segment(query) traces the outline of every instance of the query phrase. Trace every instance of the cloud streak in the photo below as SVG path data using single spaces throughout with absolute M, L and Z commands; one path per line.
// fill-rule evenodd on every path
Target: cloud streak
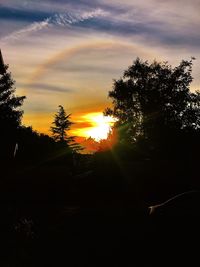
M 98 8 L 94 10 L 89 12 L 85 12 L 77 14 L 70 14 L 72 13 L 66 14 L 57 14 L 53 16 L 50 20 L 50 23 L 56 25 L 64 26 L 77 23 L 82 22 L 86 20 L 94 18 L 101 17 L 108 15 L 108 12 L 105 11 L 99 8 Z
M 16 31 L 5 37 L 0 40 L 4 43 L 5 43 L 9 41 L 14 41 L 24 37 L 28 34 L 31 33 L 41 30 L 49 26 L 49 18 L 48 18 L 43 21 L 39 22 L 35 22 L 28 26 L 23 28 L 23 29 Z
M 31 85 L 31 89 L 36 90 L 37 93 L 42 92 L 52 92 L 65 93 L 69 93 L 75 91 L 69 88 L 62 87 L 54 85 L 50 85 L 45 83 L 35 83 Z M 18 88 L 19 87 L 27 87 L 27 84 L 19 84 Z
M 89 19 L 106 16 L 109 14 L 105 11 L 99 8 L 98 8 L 88 12 L 87 11 L 80 13 L 81 12 L 73 13 L 64 13 L 54 14 L 54 15 L 44 19 L 44 20 L 39 22 L 35 22 L 21 29 L 11 33 L 11 34 L 0 39 L 2 43 L 6 43 L 10 41 L 15 41 L 21 38 L 23 38 L 27 35 L 44 29 L 51 26 L 67 26 L 71 25 L 88 20 Z

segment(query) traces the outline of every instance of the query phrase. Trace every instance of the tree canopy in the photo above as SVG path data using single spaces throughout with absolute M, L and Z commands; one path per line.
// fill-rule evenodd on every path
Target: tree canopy
M 114 80 L 113 89 L 109 92 L 109 96 L 112 100 L 113 107 L 109 108 L 105 111 L 106 115 L 111 115 L 118 118 L 116 125 L 121 131 L 121 141 L 125 141 L 131 143 L 136 143 L 141 139 L 153 147 L 157 147 L 170 136 L 182 130 L 196 130 L 200 128 L 200 92 L 190 93 L 190 85 L 193 79 L 191 73 L 192 72 L 193 58 L 189 61 L 183 60 L 179 65 L 174 68 L 166 62 L 156 62 L 150 63 L 137 58 L 129 68 L 124 71 L 123 77 L 118 80 Z

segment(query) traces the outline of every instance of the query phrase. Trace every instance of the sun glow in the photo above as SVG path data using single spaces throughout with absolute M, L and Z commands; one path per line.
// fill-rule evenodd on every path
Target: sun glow
M 89 113 L 82 116 L 83 121 L 84 121 L 90 124 L 92 126 L 80 129 L 78 134 L 84 136 L 88 138 L 90 137 L 96 140 L 97 141 L 99 141 L 103 139 L 107 139 L 107 138 L 112 126 L 116 120 L 110 116 L 105 116 L 100 112 L 97 112 L 93 113 Z

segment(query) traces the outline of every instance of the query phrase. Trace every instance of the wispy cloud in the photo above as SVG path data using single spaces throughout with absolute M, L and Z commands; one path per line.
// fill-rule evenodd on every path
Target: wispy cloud
M 46 91 L 51 92 L 65 93 L 69 93 L 74 91 L 73 89 L 67 88 L 63 86 L 62 87 L 57 85 L 52 85 L 44 83 L 35 83 L 31 85 L 31 89 L 35 90 L 37 94 L 38 93 L 42 92 L 40 93 L 42 93 Z M 22 83 L 17 87 L 25 87 L 25 88 L 30 85 L 23 83 Z
M 41 30 L 49 26 L 49 18 L 48 18 L 43 21 L 39 22 L 35 22 L 26 27 L 25 27 L 20 30 L 14 32 L 7 36 L 6 36 L 0 40 L 4 43 L 5 43 L 9 41 L 14 41 L 20 39 L 18 38 L 22 38 L 28 34 L 31 33 Z
M 51 23 L 55 25 L 66 26 L 66 25 L 78 23 L 86 20 L 98 17 L 100 17 L 108 15 L 108 12 L 105 11 L 99 8 L 98 8 L 94 10 L 89 12 L 86 12 L 75 14 L 70 13 L 56 14 L 52 17 L 51 16 L 50 23 Z
M 39 31 L 43 29 L 54 25 L 57 26 L 66 26 L 75 24 L 90 19 L 105 16 L 109 13 L 99 8 L 97 8 L 92 11 L 79 13 L 81 12 L 75 13 L 68 13 L 56 14 L 43 20 L 39 22 L 35 22 L 19 30 L 15 31 L 8 35 L 0 39 L 2 41 L 1 42 L 5 43 L 10 41 L 14 41 L 24 37 L 29 34 Z

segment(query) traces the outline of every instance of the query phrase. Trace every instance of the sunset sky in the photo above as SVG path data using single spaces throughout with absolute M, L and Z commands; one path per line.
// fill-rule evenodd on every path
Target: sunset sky
M 24 114 L 23 123 L 27 126 L 31 124 L 36 131 L 48 133 L 53 117 L 59 105 L 63 105 L 67 113 L 72 113 L 72 120 L 76 123 L 73 127 L 72 135 L 89 136 L 96 122 L 92 119 L 105 109 L 109 105 L 108 92 L 112 87 L 113 79 L 118 79 L 137 56 L 145 60 L 165 60 L 174 66 L 184 59 L 188 59 L 192 56 L 197 57 L 194 63 L 193 74 L 194 80 L 190 90 L 200 90 L 200 0 L 170 0 L 166 1 L 162 0 L 84 0 L 33 0 L 0 0 L 0 45 L 5 63 L 9 63 L 13 77 L 16 81 L 17 95 L 27 95 L 23 106 Z

